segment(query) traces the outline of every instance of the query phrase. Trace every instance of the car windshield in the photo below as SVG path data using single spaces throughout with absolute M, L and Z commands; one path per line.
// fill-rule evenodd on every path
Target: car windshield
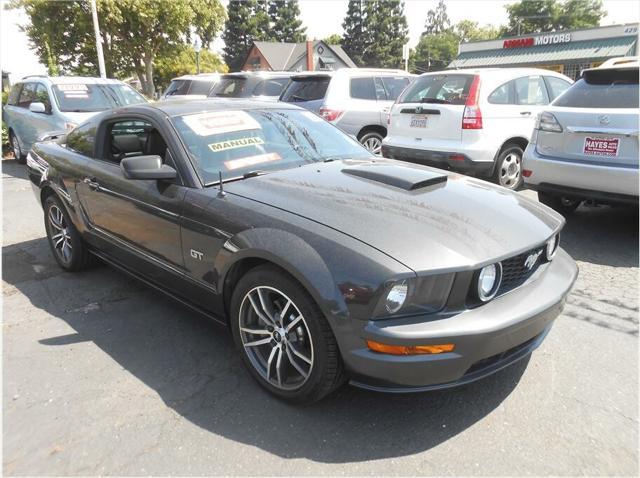
M 434 74 L 419 77 L 408 87 L 404 91 L 400 96 L 398 100 L 399 103 L 430 103 L 441 104 L 464 105 L 468 96 L 470 87 L 473 80 L 473 75 L 449 74 Z
M 581 108 L 639 108 L 638 69 L 604 69 L 600 70 L 594 69 L 585 72 L 584 76 L 555 100 L 554 106 Z
M 73 84 L 55 84 L 52 89 L 61 112 L 93 112 L 102 111 L 116 107 L 142 103 L 146 102 L 145 98 L 128 85 L 122 84 L 91 84 L 81 83 Z
M 216 85 L 211 92 L 209 96 L 224 97 L 242 97 L 247 95 L 247 79 L 242 77 L 230 77 L 222 78 Z
M 220 172 L 223 179 L 241 178 L 249 173 L 264 172 L 287 169 L 311 163 L 337 159 L 361 157 L 370 155 L 360 144 L 315 114 L 307 111 L 280 109 L 216 111 L 192 114 L 175 117 L 172 120 L 188 151 L 203 183 L 207 185 L 218 182 Z
M 191 84 L 191 80 L 172 80 L 169 86 L 165 92 L 163 96 L 188 95 Z

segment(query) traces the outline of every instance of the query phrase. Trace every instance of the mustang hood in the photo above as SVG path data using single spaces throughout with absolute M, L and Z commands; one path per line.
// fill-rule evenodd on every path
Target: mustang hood
M 548 208 L 521 195 L 479 180 L 426 167 L 384 159 L 334 161 L 281 171 L 228 184 L 224 188 L 229 192 L 285 210 L 325 225 L 355 238 L 387 254 L 417 272 L 472 268 L 517 254 L 543 243 L 563 226 L 563 218 Z

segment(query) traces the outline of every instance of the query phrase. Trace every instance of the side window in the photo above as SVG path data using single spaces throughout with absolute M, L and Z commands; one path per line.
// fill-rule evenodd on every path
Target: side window
M 36 97 L 34 101 L 40 102 L 44 104 L 46 113 L 51 113 L 51 103 L 49 94 L 45 85 L 41 84 L 38 84 L 36 90 Z
M 36 96 L 36 92 L 37 84 L 35 83 L 24 83 L 18 101 L 17 106 L 24 108 L 28 108 L 29 106 L 34 100 Z
M 494 104 L 515 104 L 513 92 L 514 80 L 509 82 L 505 83 L 497 88 L 490 94 L 488 98 L 488 102 Z
M 377 100 L 382 101 L 386 101 L 387 99 L 387 94 L 383 83 L 381 78 L 377 77 L 374 79 L 375 83 L 375 88 L 376 96 Z
M 86 123 L 77 127 L 68 134 L 66 144 L 68 148 L 80 154 L 90 157 L 94 157 L 94 153 L 96 129 L 96 125 L 92 122 Z
M 365 78 L 352 78 L 350 81 L 350 95 L 352 98 L 368 100 L 376 100 L 376 92 L 373 77 L 367 77 Z
M 527 77 L 524 77 L 514 80 L 516 105 L 545 105 L 549 103 L 549 101 L 544 83 L 541 76 L 531 76 Z
M 22 86 L 23 85 L 22 83 L 18 83 L 13 86 L 8 96 L 7 100 L 7 104 L 10 105 L 17 105 Z
M 410 82 L 410 78 L 404 77 L 382 77 L 381 80 L 385 88 L 387 95 L 386 99 L 391 100 L 395 100 Z
M 213 86 L 213 82 L 209 81 L 191 81 L 191 87 L 189 91 L 189 95 L 207 95 Z
M 544 76 L 550 98 L 550 101 L 552 101 L 563 93 L 567 89 L 572 85 L 569 82 L 556 77 L 548 76 Z
M 135 156 L 140 156 L 145 154 L 145 149 L 149 140 L 150 133 L 153 128 L 150 122 L 134 119 L 129 119 L 111 123 L 107 127 L 107 136 L 108 146 L 105 150 L 105 160 L 119 163 L 123 158 Z

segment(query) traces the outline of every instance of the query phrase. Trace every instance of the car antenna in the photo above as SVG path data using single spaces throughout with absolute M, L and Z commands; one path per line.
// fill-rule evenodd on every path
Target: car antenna
M 222 174 L 221 170 L 219 170 L 219 190 L 218 197 L 223 197 L 227 194 L 224 191 L 223 187 Z

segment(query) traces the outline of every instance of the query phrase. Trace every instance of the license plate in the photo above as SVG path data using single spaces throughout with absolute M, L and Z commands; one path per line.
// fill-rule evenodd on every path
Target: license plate
M 425 115 L 412 115 L 410 123 L 410 127 L 415 128 L 426 128 L 427 124 L 427 116 Z
M 603 138 L 585 137 L 583 152 L 586 155 L 616 157 L 618 153 L 620 138 Z

